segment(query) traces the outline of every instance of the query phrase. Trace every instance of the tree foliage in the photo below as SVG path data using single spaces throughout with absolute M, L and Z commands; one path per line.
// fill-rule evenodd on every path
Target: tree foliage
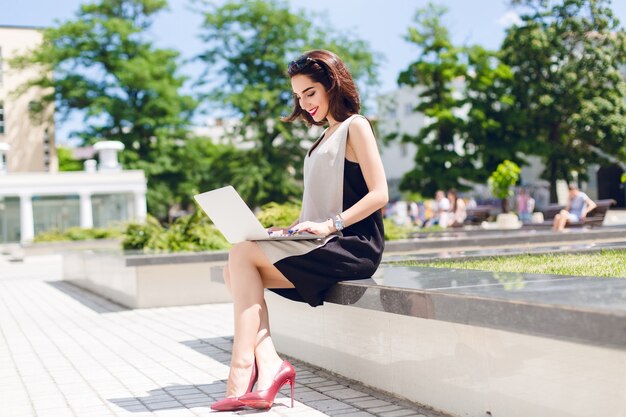
M 73 133 L 88 144 L 101 140 L 118 140 L 125 144 L 126 149 L 119 158 L 125 167 L 142 169 L 146 172 L 149 182 L 148 204 L 151 212 L 163 216 L 159 207 L 167 205 L 171 194 L 159 192 L 169 187 L 165 183 L 175 164 L 170 153 L 175 146 L 175 140 L 185 138 L 185 129 L 196 104 L 192 97 L 179 93 L 185 79 L 178 74 L 177 51 L 156 48 L 146 35 L 155 15 L 166 8 L 167 0 L 101 0 L 96 3 L 88 3 L 81 6 L 74 19 L 44 30 L 42 45 L 11 62 L 16 68 L 41 67 L 40 75 L 21 87 L 21 91 L 34 87 L 43 87 L 48 93 L 32 106 L 35 110 L 45 108 L 48 103 L 54 102 L 58 113 L 65 117 L 76 111 L 84 116 L 83 128 Z
M 553 3 L 541 0 L 517 0 L 513 4 L 525 6 L 527 13 L 522 16 L 523 24 L 509 28 L 502 49 L 502 60 L 512 69 L 516 113 L 523 122 L 519 126 L 526 138 L 533 143 L 533 153 L 542 157 L 545 166 L 544 177 L 551 182 L 551 201 L 556 201 L 556 179 L 572 180 L 572 171 L 578 172 L 584 180 L 587 164 L 602 161 L 597 153 L 591 152 L 591 146 L 626 160 L 626 85 L 620 70 L 626 62 L 626 35 L 611 11 L 609 0 L 564 0 Z
M 288 114 L 293 103 L 291 87 L 286 71 L 288 62 L 310 49 L 330 49 L 344 59 L 356 80 L 365 88 L 376 83 L 375 58 L 367 43 L 350 34 L 332 32 L 316 15 L 305 15 L 301 12 L 292 12 L 286 2 L 271 0 L 232 0 L 219 5 L 205 4 L 202 37 L 206 48 L 199 58 L 208 65 L 202 81 L 209 89 L 207 97 L 214 106 L 219 106 L 227 115 L 240 121 L 229 134 L 233 143 L 247 143 L 250 149 L 243 154 L 246 165 L 240 164 L 235 183 L 243 196 L 251 205 L 259 205 L 270 201 L 283 202 L 300 195 L 300 186 L 294 179 L 300 177 L 304 151 L 302 143 L 308 136 L 303 124 L 281 123 L 280 117 Z
M 424 114 L 430 122 L 424 126 L 416 136 L 404 135 L 401 140 L 415 143 L 417 147 L 415 159 L 415 167 L 405 175 L 400 185 L 402 190 L 415 190 L 431 196 L 438 189 L 445 189 L 453 187 L 463 188 L 458 178 L 470 176 L 474 171 L 470 160 L 466 158 L 455 147 L 455 139 L 459 134 L 463 121 L 460 113 L 463 102 L 455 91 L 460 85 L 455 85 L 466 73 L 467 68 L 461 57 L 461 51 L 452 44 L 448 30 L 441 24 L 441 18 L 447 12 L 445 8 L 429 4 L 426 8 L 418 10 L 415 17 L 415 26 L 410 28 L 406 40 L 416 45 L 419 49 L 419 54 L 415 62 L 411 63 L 399 76 L 398 81 L 399 85 L 422 86 L 423 90 L 419 95 L 420 101 L 415 110 Z
M 484 183 L 488 175 L 496 169 L 499 164 L 506 160 L 510 160 L 522 166 L 525 162 L 521 156 L 520 152 L 526 153 L 532 147 L 526 139 L 521 136 L 519 126 L 522 122 L 514 109 L 515 100 L 512 94 L 512 73 L 509 67 L 500 60 L 498 52 L 489 51 L 480 46 L 464 47 L 464 51 L 468 64 L 468 70 L 464 81 L 464 101 L 467 111 L 467 115 L 463 122 L 461 138 L 464 144 L 466 158 L 471 158 L 477 171 L 472 178 L 477 182 Z
M 72 150 L 69 148 L 60 146 L 56 148 L 58 160 L 59 167 L 59 171 L 82 171 L 84 167 L 83 162 L 74 158 L 72 154 Z

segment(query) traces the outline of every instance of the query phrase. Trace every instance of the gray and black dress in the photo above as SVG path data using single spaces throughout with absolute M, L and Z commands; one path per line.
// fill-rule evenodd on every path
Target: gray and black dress
M 294 285 L 294 289 L 279 289 L 273 290 L 278 294 L 293 300 L 306 302 L 312 306 L 321 305 L 328 289 L 339 281 L 370 278 L 379 266 L 384 248 L 384 231 L 381 211 L 378 210 L 364 219 L 320 240 L 268 241 L 257 242 L 274 265 Z M 334 133 L 320 142 L 316 142 L 306 156 L 304 164 L 304 193 L 299 221 L 321 222 L 333 217 L 354 205 L 369 192 L 359 164 L 346 159 L 345 154 L 349 125 L 354 118 L 364 116 L 354 115 L 343 121 Z

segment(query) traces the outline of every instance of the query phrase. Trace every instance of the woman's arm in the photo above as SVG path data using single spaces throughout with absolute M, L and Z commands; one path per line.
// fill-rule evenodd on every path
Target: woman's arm
M 370 215 L 377 210 L 385 206 L 388 201 L 388 191 L 386 178 L 382 162 L 375 137 L 368 121 L 360 117 L 356 117 L 351 123 L 349 127 L 347 148 L 346 155 L 355 159 L 359 163 L 366 183 L 369 191 L 365 196 L 351 207 L 340 214 L 346 226 L 356 223 Z
M 585 219 L 587 214 L 597 207 L 597 204 L 585 194 L 585 198 L 586 208 L 583 209 L 582 215 L 582 219 Z

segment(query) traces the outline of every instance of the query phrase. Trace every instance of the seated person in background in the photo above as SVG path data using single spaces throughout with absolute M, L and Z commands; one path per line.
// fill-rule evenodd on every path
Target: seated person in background
M 553 226 L 553 230 L 563 230 L 568 222 L 576 222 L 584 220 L 587 214 L 597 206 L 595 202 L 592 200 L 584 193 L 579 190 L 577 185 L 573 184 L 569 186 L 569 199 L 565 209 L 555 216 Z
M 444 228 L 448 226 L 448 216 L 450 209 L 450 201 L 446 197 L 442 190 L 437 190 L 435 196 L 435 201 L 433 205 L 433 217 L 426 222 L 425 226 L 441 225 Z
M 462 198 L 459 198 L 458 193 L 455 189 L 451 189 L 447 191 L 447 196 L 451 206 L 451 214 L 448 220 L 448 226 L 453 226 L 455 227 L 462 226 L 467 216 L 466 204 Z
M 528 222 L 531 220 L 532 213 L 534 209 L 534 199 L 530 196 L 525 188 L 521 188 L 516 198 L 516 204 L 518 216 L 521 221 Z

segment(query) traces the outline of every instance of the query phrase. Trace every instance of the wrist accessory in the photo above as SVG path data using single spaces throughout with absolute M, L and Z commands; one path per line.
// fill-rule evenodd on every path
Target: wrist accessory
M 345 228 L 344 222 L 340 215 L 338 214 L 333 218 L 333 222 L 335 227 L 337 231 L 340 231 Z

